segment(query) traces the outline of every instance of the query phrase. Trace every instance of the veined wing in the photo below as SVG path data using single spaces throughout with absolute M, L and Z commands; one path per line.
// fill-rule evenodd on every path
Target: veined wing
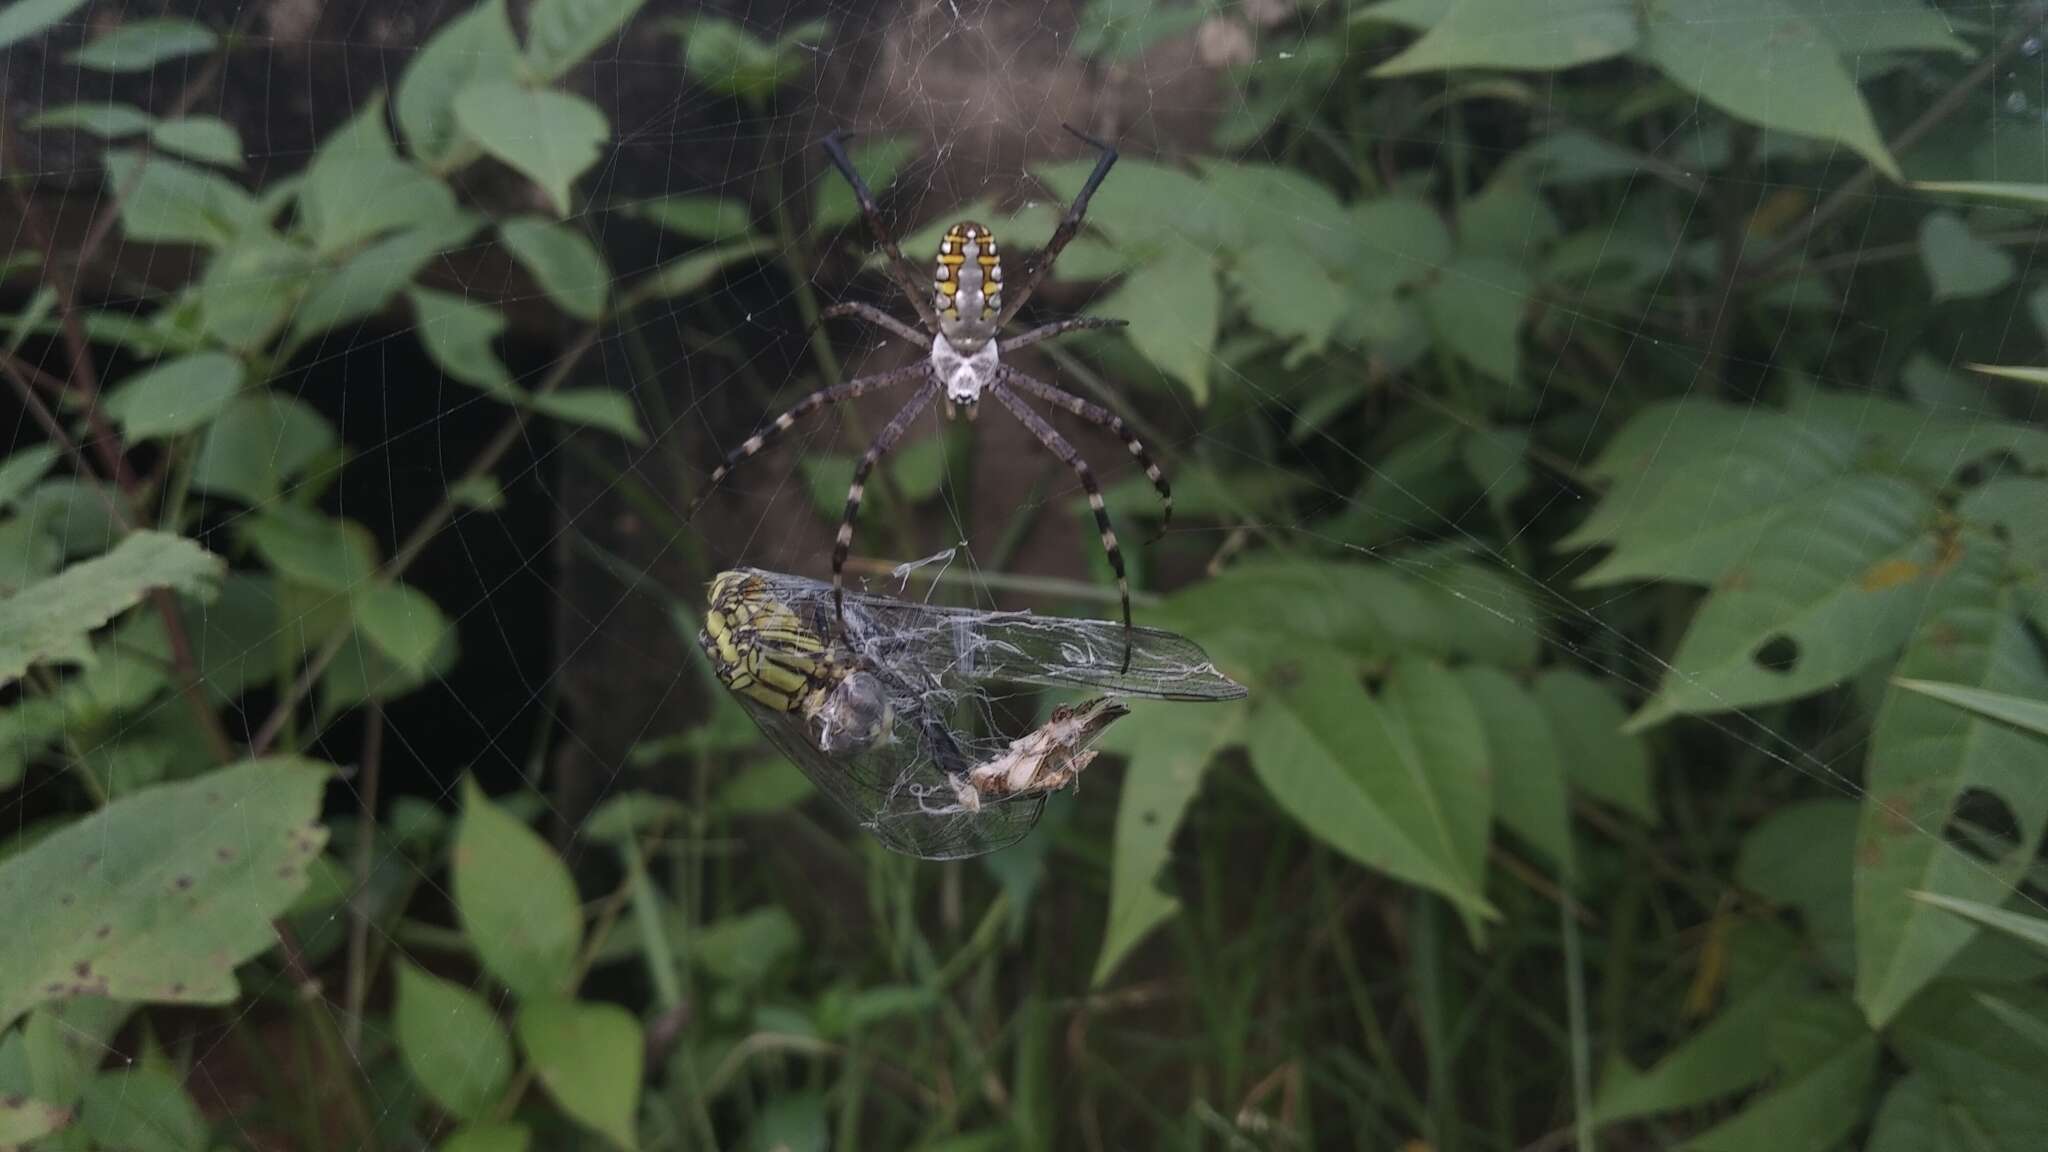
M 1185 701 L 1226 701 L 1246 698 L 1247 690 L 1222 673 L 1194 640 L 1152 627 L 1133 629 L 1129 670 L 1123 669 L 1124 635 L 1121 623 L 921 604 L 861 593 L 846 596 L 847 641 L 870 664 L 933 684 L 946 684 L 956 690 L 983 682 L 1087 689 L 1119 696 Z M 777 573 L 742 570 L 768 583 L 779 600 L 820 621 L 832 621 L 832 598 L 829 584 Z
M 954 777 L 940 766 L 918 724 L 898 714 L 883 739 L 860 750 L 824 753 L 806 722 L 796 713 L 771 709 L 750 699 L 740 701 L 767 737 L 825 793 L 889 849 L 926 859 L 943 860 L 971 857 L 998 850 L 1023 838 L 1035 826 L 1043 807 L 1044 795 L 1024 795 L 970 809 L 960 800 Z

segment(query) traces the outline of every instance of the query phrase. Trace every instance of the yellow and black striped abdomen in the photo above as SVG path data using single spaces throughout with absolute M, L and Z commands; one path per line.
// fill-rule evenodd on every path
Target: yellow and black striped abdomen
M 952 226 L 941 240 L 935 269 L 934 303 L 946 325 L 984 325 L 994 321 L 1001 307 L 1002 271 L 998 241 L 991 230 L 977 223 L 963 221 Z
M 848 675 L 847 662 L 836 657 L 819 629 L 805 622 L 793 609 L 775 598 L 763 580 L 745 573 L 724 572 L 714 581 L 699 641 L 712 660 L 716 674 L 727 687 L 774 710 L 790 712 L 815 708 L 820 693 Z

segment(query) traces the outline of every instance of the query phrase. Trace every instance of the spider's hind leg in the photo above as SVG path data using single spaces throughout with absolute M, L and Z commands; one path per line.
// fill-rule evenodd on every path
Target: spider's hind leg
M 1121 671 L 1129 672 L 1134 637 L 1130 596 L 1124 560 L 1109 518 L 1099 486 L 1090 467 L 1074 447 L 1006 385 L 1005 381 L 1018 379 L 1014 373 L 989 383 L 988 389 L 1045 447 L 1074 471 L 1086 493 L 1099 530 L 1101 542 L 1116 578 L 1121 604 L 1125 640 Z
M 874 465 L 900 441 L 913 422 L 939 393 L 941 384 L 935 378 L 917 391 L 867 449 L 856 467 L 848 492 L 844 513 L 836 535 L 832 560 L 832 579 L 835 616 L 841 636 L 846 634 L 843 587 L 843 569 L 851 547 L 855 522 L 864 497 L 865 482 Z

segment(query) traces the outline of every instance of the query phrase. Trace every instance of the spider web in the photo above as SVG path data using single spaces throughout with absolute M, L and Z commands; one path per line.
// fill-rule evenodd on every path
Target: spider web
M 579 187 L 586 222 L 626 284 L 688 248 L 617 217 L 664 194 L 712 194 L 743 202 L 772 237 L 765 260 L 725 270 L 709 290 L 650 307 L 598 341 L 576 372 L 632 395 L 646 442 L 626 445 L 528 423 L 495 474 L 511 506 L 545 509 L 545 516 L 461 512 L 425 554 L 415 575 L 458 628 L 462 658 L 447 674 L 380 710 L 385 782 L 449 807 L 463 773 L 533 785 L 570 822 L 634 781 L 630 751 L 684 727 L 702 711 L 707 681 L 666 600 L 702 607 L 690 579 L 739 564 L 823 578 L 850 463 L 901 401 L 888 393 L 812 419 L 739 470 L 687 531 L 672 531 L 720 452 L 824 382 L 802 301 L 865 300 L 912 320 L 864 255 L 872 248 L 853 217 L 824 242 L 800 231 L 835 180 L 808 144 L 834 127 L 905 143 L 902 171 L 876 189 L 898 235 L 929 230 L 978 202 L 1032 230 L 1001 233 L 1014 281 L 1063 203 L 1035 174 L 1048 158 L 1073 159 L 1061 120 L 1118 143 L 1128 161 L 1217 156 L 1209 133 L 1268 98 L 1312 110 L 1356 96 L 1313 70 L 1288 67 L 1338 6 L 1267 1 L 1192 6 L 1180 26 L 1146 5 L 903 0 L 899 6 L 840 3 L 728 14 L 766 41 L 818 15 L 833 28 L 771 106 L 758 109 L 699 88 L 650 8 L 572 80 L 611 116 L 616 149 Z M 1221 348 L 1204 348 L 1208 402 L 1112 338 L 1075 342 L 1079 354 L 1030 358 L 1029 371 L 1084 394 L 1098 376 L 1185 493 L 1243 485 L 1275 429 L 1306 428 L 1292 474 L 1307 487 L 1283 512 L 1217 517 L 1227 500 L 1200 501 L 1153 549 L 1132 549 L 1140 624 L 1157 603 L 1147 577 L 1228 564 L 1247 539 L 1384 564 L 1495 625 L 1536 637 L 1556 664 L 1585 663 L 1651 699 L 1677 670 L 1606 613 L 1622 595 L 1577 586 L 1592 558 L 1529 556 L 1481 528 L 1494 489 L 1521 483 L 1522 463 L 1446 498 L 1387 466 L 1384 442 L 1322 422 L 1313 397 L 1247 370 Z M 1005 412 L 967 427 L 925 417 L 875 483 L 923 497 L 894 510 L 870 500 L 848 583 L 905 598 L 948 596 L 990 611 L 1042 604 L 1115 609 L 1078 486 Z M 2041 350 L 2024 298 L 2006 292 L 1962 331 L 1924 332 L 1873 306 L 1841 307 L 1820 362 L 1753 357 L 1644 308 L 1633 317 L 1596 302 L 1591 280 L 1579 299 L 1545 297 L 1563 336 L 1520 367 L 1529 420 L 1577 404 L 1594 413 L 1576 447 L 1534 465 L 1557 480 L 1524 521 L 1591 509 L 1597 494 L 1575 486 L 1619 424 L 1601 413 L 1642 366 L 1692 365 L 1688 392 L 1743 406 L 1724 379 L 1792 379 L 1802 388 L 1875 398 L 1913 349 L 1940 369 L 1922 398 L 1929 415 L 1985 422 L 2038 417 L 2034 404 L 1959 385 L 1965 346 L 2023 363 Z M 331 415 L 354 451 L 328 506 L 394 546 L 456 483 L 504 416 L 492 400 L 443 378 L 417 347 L 417 332 L 388 316 L 322 338 L 270 385 Z M 203 95 L 243 131 L 252 187 L 299 170 L 330 131 L 399 74 L 424 36 L 468 4 L 366 6 L 345 14 L 287 2 L 247 14 L 176 2 L 90 7 L 52 38 L 68 49 L 115 21 L 166 13 L 243 26 L 250 45 Z M 1868 740 L 1844 702 L 1830 723 L 1729 711 L 1687 719 L 1788 773 L 1857 799 Z M 1992 79 L 1987 107 L 1961 114 L 1991 137 L 1988 179 L 2038 180 L 2048 148 L 2048 89 L 2037 44 Z M 505 357 L 527 385 L 544 378 L 560 350 L 546 301 L 481 243 L 442 254 L 439 274 L 515 318 Z M 8 91 L 40 108 L 105 97 L 89 76 L 58 64 L 58 47 L 11 54 Z M 96 145 L 48 133 L 25 146 L 37 182 L 68 185 L 85 214 L 100 204 Z M 1083 239 L 1021 320 L 1080 314 L 1110 298 Z M 161 307 L 180 272 L 152 248 L 115 243 L 134 269 L 102 306 L 142 317 Z M 910 362 L 917 354 L 873 332 L 834 324 L 821 345 L 844 380 Z M 1451 428 L 1488 432 L 1483 412 L 1393 372 L 1368 401 L 1434 410 Z M 1422 545 L 1449 546 L 1505 572 L 1519 596 L 1506 608 L 1451 577 Z M 1642 151 L 1679 168 L 1719 147 L 1702 116 L 1682 117 Z M 1580 334 L 1621 349 L 1598 396 L 1562 392 Z M 1224 187 L 1199 208 L 1281 231 L 1314 223 Z M 1113 436 L 1062 425 L 1111 488 L 1140 480 Z M 1761 212 L 1785 194 L 1821 194 L 1861 162 L 1842 153 L 1820 189 L 1750 177 L 1736 188 Z M 123 97 L 150 108 L 179 98 L 197 66 L 124 79 Z M 59 780 L 34 775 L 0 807 L 9 830 L 26 829 Z M 976 698 L 985 731 L 1028 729 L 1034 697 Z M 1170 244 L 1216 257 L 1216 240 L 1161 203 L 1157 223 Z M 362 761 L 367 740 L 350 721 L 323 732 L 312 748 L 344 765 Z M 1367 135 L 1409 159 L 1448 144 L 1434 128 Z M 1676 228 L 1710 217 L 1729 180 L 1705 170 Z M 387 841 L 377 861 L 431 891 L 438 876 Z M 1649 302 L 1684 273 L 1676 242 L 1651 258 Z M 1659 175 L 1648 168 L 1617 178 L 1614 231 L 1634 209 L 1627 192 Z M 1218 82 L 1229 67 L 1251 67 L 1259 96 Z M 1538 82 L 1532 114 L 1574 114 Z M 252 736 L 267 714 L 255 701 L 242 719 Z M 1012 535 L 1007 512 L 1033 512 L 1028 529 Z M 347 1007 L 329 991 L 318 1002 L 339 1021 Z M 2025 284 L 2035 247 L 2014 246 Z M 1500 162 L 1479 143 L 1460 163 Z M 1365 544 L 1332 527 L 1370 523 Z M 339 657 L 373 672 L 358 644 Z M 14 442 L 40 436 L 23 413 Z

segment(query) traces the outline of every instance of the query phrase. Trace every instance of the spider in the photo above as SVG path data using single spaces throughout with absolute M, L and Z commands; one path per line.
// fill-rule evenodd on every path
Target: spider
M 1053 454 L 1073 470 L 1085 491 L 1119 589 L 1125 637 L 1124 663 L 1128 671 L 1132 633 L 1131 604 L 1123 557 L 1093 471 L 1077 450 L 1018 395 L 1021 391 L 1117 434 L 1143 469 L 1164 504 L 1161 532 L 1171 523 L 1173 503 L 1169 482 L 1135 434 L 1117 414 L 1002 363 L 1004 355 L 1074 331 L 1122 327 L 1126 321 L 1086 316 L 1054 321 L 1002 340 L 998 334 L 1026 303 L 1081 225 L 1089 201 L 1118 158 L 1115 148 L 1063 124 L 1066 130 L 1098 151 L 1096 165 L 1019 288 L 1007 294 L 996 236 L 987 227 L 967 220 L 952 225 L 940 242 L 929 292 L 919 291 L 916 271 L 885 226 L 871 192 L 844 150 L 845 131 L 833 131 L 819 142 L 831 162 L 852 187 L 865 222 L 887 259 L 886 269 L 918 315 L 923 332 L 866 303 L 848 302 L 825 309 L 820 320 L 852 315 L 928 351 L 926 357 L 906 367 L 872 374 L 816 391 L 760 429 L 725 457 L 692 507 L 691 517 L 726 476 L 801 418 L 821 408 L 888 387 L 914 383 L 916 391 L 869 446 L 854 471 L 832 554 L 834 610 L 844 631 L 843 571 L 868 475 L 878 460 L 896 446 L 916 418 L 942 393 L 948 420 L 963 411 L 971 422 L 984 395 L 993 396 Z

